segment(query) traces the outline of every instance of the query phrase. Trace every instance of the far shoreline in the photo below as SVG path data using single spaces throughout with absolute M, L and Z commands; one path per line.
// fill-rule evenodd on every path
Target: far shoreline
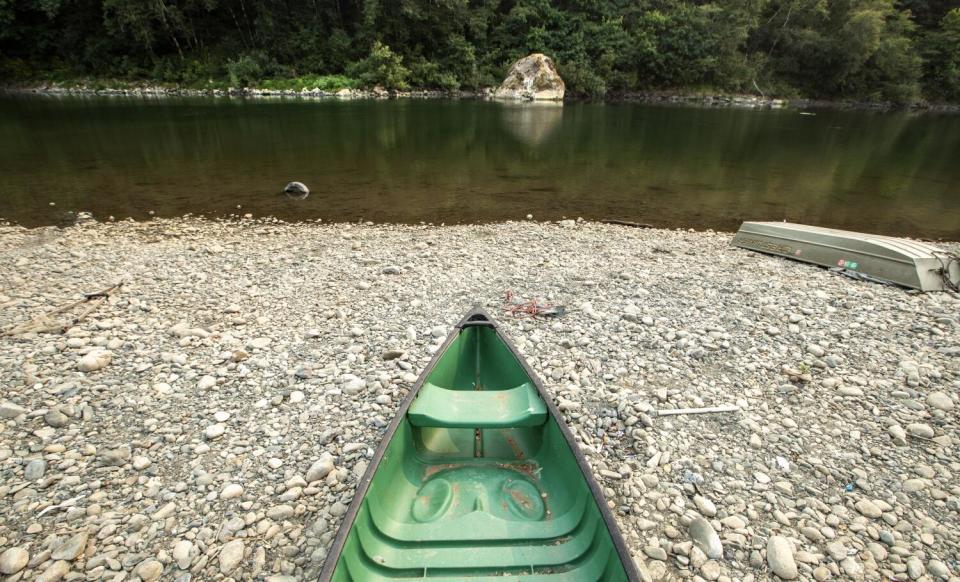
M 143 98 L 221 98 L 225 99 L 331 101 L 413 99 L 508 100 L 494 99 L 492 87 L 479 90 L 443 90 L 416 88 L 408 90 L 360 89 L 343 88 L 337 91 L 260 89 L 256 87 L 234 88 L 206 88 L 202 89 L 146 83 L 138 84 L 115 82 L 102 86 L 103 82 L 92 82 L 81 84 L 38 83 L 0 86 L 0 95 L 27 95 L 43 97 L 120 97 Z M 800 110 L 804 109 L 928 113 L 960 113 L 960 104 L 917 102 L 906 104 L 878 101 L 860 101 L 770 97 L 735 93 L 658 90 L 643 92 L 613 93 L 600 99 L 567 96 L 561 101 L 536 101 L 536 103 L 602 103 L 611 104 L 634 103 L 656 105 L 765 110 L 776 109 Z M 519 103 L 530 103 L 525 100 L 515 100 Z

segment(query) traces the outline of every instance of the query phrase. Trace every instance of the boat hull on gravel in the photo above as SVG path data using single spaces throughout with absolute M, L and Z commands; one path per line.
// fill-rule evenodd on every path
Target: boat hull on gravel
M 360 484 L 335 540 L 320 580 L 369 581 L 407 579 L 439 581 L 478 581 L 511 576 L 521 581 L 638 581 L 635 566 L 587 464 L 543 385 L 491 318 L 483 310 L 474 309 L 456 326 L 400 407 Z

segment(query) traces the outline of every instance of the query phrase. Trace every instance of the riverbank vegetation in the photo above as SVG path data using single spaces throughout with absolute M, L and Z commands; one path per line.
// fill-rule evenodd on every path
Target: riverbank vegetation
M 960 102 L 960 0 L 951 0 L 331 0 L 303 2 L 251 0 L 0 0 L 0 78 L 21 82 L 103 78 L 173 84 L 191 88 L 242 86 L 282 89 L 316 88 L 330 90 L 378 85 L 388 88 L 475 89 L 498 85 L 512 61 L 533 51 L 553 56 L 571 95 L 599 98 L 635 91 L 707 89 L 772 96 L 894 101 Z

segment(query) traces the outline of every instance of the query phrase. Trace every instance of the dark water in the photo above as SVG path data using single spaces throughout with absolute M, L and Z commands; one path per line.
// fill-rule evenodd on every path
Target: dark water
M 734 230 L 743 219 L 787 220 L 889 234 L 960 240 L 960 116 L 818 111 L 811 117 L 795 111 L 749 111 L 659 107 L 629 104 L 538 106 L 472 101 L 307 102 L 291 101 L 7 98 L 0 100 L 0 216 L 27 226 L 64 223 L 70 211 L 87 210 L 100 217 L 178 216 L 186 213 L 275 215 L 284 219 L 371 220 L 378 222 L 468 222 L 519 219 L 530 213 L 538 219 L 577 217 L 639 221 L 656 225 Z M 290 180 L 304 181 L 313 191 L 307 200 L 291 200 L 277 193 Z

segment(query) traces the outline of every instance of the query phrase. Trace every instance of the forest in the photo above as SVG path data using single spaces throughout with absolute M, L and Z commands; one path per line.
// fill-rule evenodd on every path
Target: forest
M 0 76 L 6 83 L 87 79 L 165 83 L 194 88 L 234 86 L 331 89 L 380 85 L 386 88 L 474 89 L 498 85 L 512 61 L 534 51 L 553 57 L 572 97 L 599 98 L 647 91 L 722 91 L 770 96 L 905 103 L 960 101 L 960 0 L 0 0 Z

